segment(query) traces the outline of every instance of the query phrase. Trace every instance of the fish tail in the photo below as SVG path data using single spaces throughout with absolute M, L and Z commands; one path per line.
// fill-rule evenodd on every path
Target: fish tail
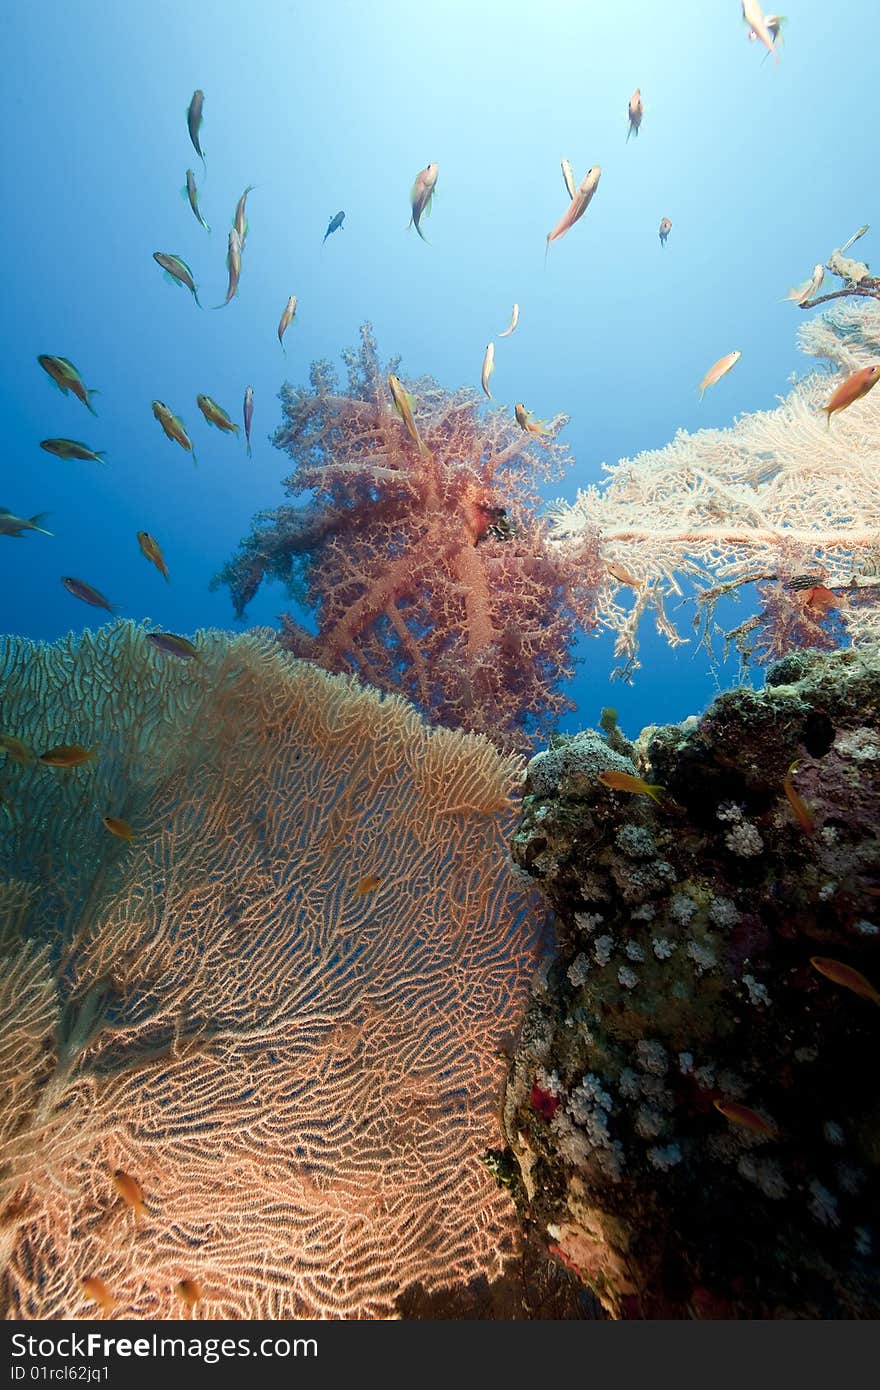
M 248 443 L 246 449 L 246 454 L 248 458 L 252 458 L 252 448 L 250 443 Z
M 84 403 L 93 415 L 97 417 L 97 413 L 91 403 L 91 397 L 100 393 L 97 389 L 86 390 L 86 399 Z
M 659 793 L 663 791 L 664 787 L 658 784 L 646 784 L 645 791 L 656 803 L 660 804 L 660 798 Z
M 34 529 L 51 536 L 55 534 L 45 529 L 41 523 L 50 515 L 49 511 L 33 515 L 30 519 L 30 524 Z
M 199 152 L 200 157 L 203 167 L 203 172 L 206 180 L 207 174 L 207 168 L 206 161 L 205 157 L 203 153 Z
M 198 307 L 202 309 L 203 307 L 200 302 L 197 291 L 193 288 L 193 297 Z

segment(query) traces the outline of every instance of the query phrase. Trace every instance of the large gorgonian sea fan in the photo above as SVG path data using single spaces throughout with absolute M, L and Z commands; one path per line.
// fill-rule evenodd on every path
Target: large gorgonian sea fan
M 259 513 L 252 532 L 214 582 L 228 584 L 239 617 L 265 577 L 277 578 L 316 615 L 317 634 L 284 615 L 281 645 L 333 672 L 351 672 L 380 690 L 402 692 L 435 722 L 488 735 L 503 746 L 526 749 L 571 705 L 558 687 L 571 673 L 570 652 L 578 629 L 591 627 L 599 557 L 589 537 L 563 551 L 549 544 L 535 483 L 560 476 L 570 460 L 568 449 L 554 438 L 566 417 L 551 420 L 547 437 L 524 433 L 505 410 L 477 411 L 481 400 L 471 389 L 445 390 L 427 377 L 411 383 L 416 425 L 424 447 L 420 450 L 393 409 L 387 378 L 398 362 L 381 369 L 371 328 L 362 327 L 360 348 L 343 353 L 349 380 L 343 391 L 326 361 L 312 365 L 309 388 L 282 387 L 283 423 L 273 441 L 295 461 L 285 486 L 289 494 L 313 493 L 307 504 Z
M 103 1280 L 120 1318 L 175 1319 L 186 1314 L 178 1283 L 188 1279 L 202 1292 L 194 1315 L 206 1319 L 388 1318 L 403 1290 L 418 1285 L 426 1296 L 500 1277 L 518 1245 L 514 1209 L 480 1157 L 500 1140 L 498 1093 L 504 1065 L 499 1053 L 521 1018 L 542 916 L 506 858 L 524 764 L 480 737 L 429 727 L 409 705 L 285 655 L 268 634 L 197 633 L 198 659 L 177 662 L 151 648 L 144 627 L 120 621 L 47 647 L 9 636 L 0 643 L 1 725 L 36 750 L 73 738 L 97 749 L 97 761 L 67 771 L 6 759 L 0 775 L 0 1319 L 85 1319 L 97 1313 L 92 1279 Z M 133 844 L 109 835 L 101 820 L 108 810 L 130 819 Z M 140 1219 L 115 1180 L 120 1171 L 144 1193 Z
M 617 633 L 616 649 L 625 676 L 638 667 L 638 626 L 646 608 L 655 608 L 658 627 L 673 645 L 684 640 L 665 616 L 663 604 L 692 588 L 707 637 L 720 630 L 715 619 L 716 603 L 753 584 L 759 610 L 725 637 L 735 639 L 742 655 L 763 662 L 800 647 L 835 648 L 841 641 L 864 642 L 880 638 L 880 393 L 871 394 L 828 424 L 822 410 L 840 379 L 880 358 L 880 305 L 864 301 L 839 305 L 800 328 L 800 346 L 811 355 L 828 360 L 837 375 L 815 370 L 799 381 L 775 409 L 744 415 L 729 428 L 677 433 L 671 444 L 606 467 L 607 479 L 580 491 L 574 503 L 560 501 L 551 508 L 553 540 L 563 555 L 597 539 L 606 564 L 596 599 L 596 621 Z

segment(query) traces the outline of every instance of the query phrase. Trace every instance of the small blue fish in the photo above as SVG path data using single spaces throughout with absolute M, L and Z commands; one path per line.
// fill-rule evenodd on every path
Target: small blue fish
M 343 223 L 345 216 L 345 211 L 340 211 L 331 218 L 327 230 L 323 239 L 323 243 L 334 232 L 339 229 L 343 229 Z

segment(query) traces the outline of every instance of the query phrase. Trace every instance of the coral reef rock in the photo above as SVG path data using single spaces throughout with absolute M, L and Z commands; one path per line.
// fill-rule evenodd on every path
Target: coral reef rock
M 605 731 L 558 739 L 530 762 L 512 858 L 540 884 L 557 916 L 557 953 L 540 967 L 506 1087 L 504 1122 L 509 1148 L 519 1167 L 512 1191 L 530 1228 L 544 1231 L 549 1249 L 592 1288 L 611 1316 L 645 1318 L 880 1317 L 880 1109 L 872 1065 L 880 1044 L 880 652 L 874 650 L 793 654 L 770 669 L 763 692 L 739 689 L 720 695 L 702 717 L 646 731 L 631 745 L 606 718 Z M 644 793 L 611 790 L 596 775 L 620 770 L 664 786 L 657 802 Z

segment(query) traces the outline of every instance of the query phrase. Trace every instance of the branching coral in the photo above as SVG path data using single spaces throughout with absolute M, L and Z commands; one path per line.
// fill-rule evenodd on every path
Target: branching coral
M 760 611 L 741 638 L 762 660 L 776 657 L 796 646 L 837 645 L 836 624 L 863 641 L 880 632 L 877 578 L 880 533 L 880 402 L 871 397 L 835 417 L 830 429 L 820 409 L 830 396 L 834 381 L 817 371 L 798 383 L 778 408 L 743 417 L 731 429 L 679 432 L 671 444 L 609 467 L 606 483 L 580 491 L 575 504 L 555 504 L 553 535 L 561 550 L 597 536 L 607 566 L 597 597 L 597 620 L 617 632 L 617 651 L 629 671 L 637 665 L 637 630 L 644 610 L 656 606 L 658 627 L 673 643 L 682 640 L 663 613 L 662 602 L 683 594 L 682 584 L 695 585 L 709 626 L 717 600 L 745 583 L 761 582 Z M 849 372 L 880 358 L 880 306 L 865 304 L 843 304 L 800 329 L 802 347 Z M 818 602 L 812 587 L 832 591 L 836 598 Z M 637 584 L 622 583 L 621 570 Z
M 396 414 L 369 327 L 363 328 L 360 350 L 346 353 L 348 390 L 340 390 L 327 363 L 313 366 L 310 389 L 283 388 L 284 423 L 274 442 L 294 459 L 295 470 L 284 484 L 291 494 L 312 491 L 308 505 L 261 514 L 255 530 L 216 581 L 229 584 L 239 616 L 265 576 L 279 577 L 315 610 L 318 630 L 315 636 L 287 617 L 280 638 L 283 646 L 333 671 L 354 672 L 379 689 L 401 691 L 439 723 L 488 734 L 503 745 L 525 747 L 569 705 L 557 687 L 570 672 L 569 653 L 577 627 L 590 627 L 597 560 L 595 548 L 582 536 L 576 554 L 551 548 L 539 517 L 535 481 L 560 475 L 568 459 L 568 450 L 554 439 L 525 433 L 501 410 L 478 415 L 478 398 L 471 390 L 446 391 L 427 378 L 411 383 L 420 448 Z M 566 422 L 560 416 L 549 424 L 552 435 Z
M 98 1315 L 81 1280 L 103 1278 L 121 1316 L 168 1319 L 185 1313 L 175 1286 L 185 1278 L 200 1286 L 199 1317 L 392 1316 L 397 1293 L 417 1282 L 425 1293 L 498 1272 L 515 1240 L 511 1206 L 479 1159 L 498 1133 L 499 1045 L 516 1022 L 533 960 L 525 889 L 504 862 L 521 762 L 472 735 L 428 728 L 409 706 L 289 657 L 266 635 L 198 634 L 199 658 L 183 663 L 155 652 L 141 627 L 120 623 L 49 649 L 10 637 L 0 649 L 1 727 L 38 750 L 61 741 L 98 745 L 98 762 L 67 771 L 6 760 L 0 771 L 0 1066 L 0 1291 L 6 1317 L 41 1319 Z M 112 1178 L 120 1170 L 142 1188 L 146 1212 L 137 1220 Z M 101 823 L 107 813 L 130 820 L 134 845 L 115 839 Z

